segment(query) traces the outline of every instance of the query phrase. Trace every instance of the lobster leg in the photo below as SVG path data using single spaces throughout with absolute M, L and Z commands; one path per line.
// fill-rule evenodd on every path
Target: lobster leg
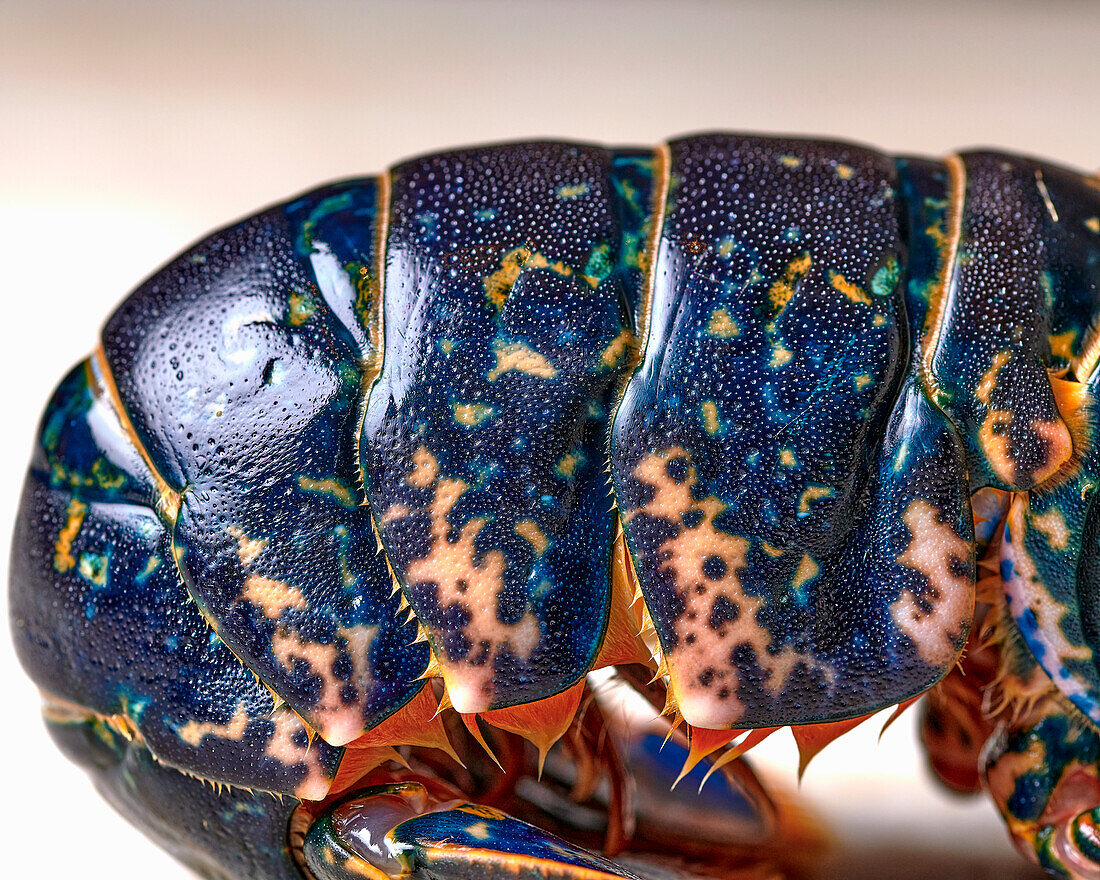
M 411 875 L 453 880 L 527 877 L 540 880 L 611 880 L 616 877 L 631 880 L 657 880 L 658 875 L 639 875 L 558 837 L 490 807 L 454 801 L 437 801 L 420 783 L 410 782 L 370 787 L 338 802 L 312 824 L 304 840 L 303 854 L 306 865 L 317 880 L 378 880 Z
M 984 757 L 986 786 L 1004 817 L 1017 847 L 1028 857 L 1057 876 L 1086 880 L 1100 879 L 1100 733 L 1063 710 L 1053 695 L 1020 719 L 1003 723 L 987 745 Z

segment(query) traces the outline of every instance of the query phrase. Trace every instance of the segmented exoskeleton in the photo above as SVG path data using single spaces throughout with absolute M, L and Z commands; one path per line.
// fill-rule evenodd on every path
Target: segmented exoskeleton
M 1099 530 L 1092 506 L 1100 468 L 1094 396 L 1100 358 L 1100 181 L 1050 164 L 986 151 L 933 160 L 895 157 L 845 143 L 719 134 L 684 138 L 652 151 L 549 142 L 482 147 L 415 158 L 382 175 L 327 186 L 255 215 L 196 244 L 138 288 L 108 320 L 99 349 L 64 380 L 45 414 L 24 493 L 13 553 L 12 602 L 17 650 L 45 696 L 49 729 L 122 811 L 199 872 L 215 878 L 504 877 L 573 878 L 723 876 L 780 865 L 821 843 L 792 808 L 771 801 L 736 754 L 774 729 L 792 724 L 804 760 L 867 715 L 935 689 L 925 732 L 935 766 L 956 789 L 988 788 L 1016 838 L 1052 873 L 1100 876 Z M 611 721 L 606 694 L 616 680 L 633 684 L 676 725 L 669 751 L 658 751 L 666 728 Z M 701 810 L 692 789 L 665 794 L 672 756 L 719 773 L 720 799 Z M 971 676 L 951 674 L 969 636 Z

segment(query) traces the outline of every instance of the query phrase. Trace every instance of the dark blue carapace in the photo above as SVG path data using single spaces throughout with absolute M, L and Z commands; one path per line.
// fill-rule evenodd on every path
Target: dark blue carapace
M 210 877 L 431 877 L 654 878 L 690 876 L 691 859 L 721 864 L 757 844 L 781 865 L 795 833 L 745 769 L 704 801 L 742 831 L 694 849 L 686 832 L 659 860 L 654 804 L 629 807 L 630 769 L 663 780 L 670 755 L 714 771 L 738 731 L 795 726 L 804 758 L 859 719 L 935 688 L 980 629 L 997 660 L 951 693 L 967 693 L 1008 731 L 956 778 L 976 778 L 980 759 L 1011 830 L 1049 870 L 1069 874 L 1099 867 L 1089 835 L 1099 825 L 1100 539 L 1097 387 L 1100 357 L 1100 181 L 1045 162 L 985 151 L 934 159 L 895 157 L 845 142 L 710 133 L 646 150 L 561 142 L 501 144 L 434 154 L 302 195 L 212 234 L 149 278 L 109 317 L 97 352 L 62 381 L 42 421 L 20 509 L 12 568 L 12 610 L 18 654 L 42 690 L 54 738 L 91 770 L 112 802 L 187 863 Z M 653 732 L 613 730 L 606 693 L 586 686 L 588 673 L 609 666 L 634 683 L 695 733 L 659 752 Z M 951 742 L 949 718 L 978 717 L 942 688 L 935 743 Z M 618 863 L 586 851 L 601 842 L 627 854 Z

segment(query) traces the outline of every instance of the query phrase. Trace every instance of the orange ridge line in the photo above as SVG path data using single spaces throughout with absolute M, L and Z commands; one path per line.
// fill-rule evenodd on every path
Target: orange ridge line
M 933 367 L 948 309 L 948 301 L 953 298 L 958 249 L 960 240 L 966 185 L 966 170 L 962 158 L 956 153 L 944 158 L 949 178 L 949 203 L 947 215 L 947 245 L 943 254 L 939 274 L 932 297 L 923 332 L 923 377 L 933 399 L 938 401 L 942 395 L 933 371 Z
M 174 526 L 182 501 L 182 493 L 171 487 L 154 464 L 148 451 L 139 437 L 124 405 L 101 342 L 96 348 L 89 361 L 96 384 L 102 393 L 102 397 L 118 419 L 124 433 L 150 472 L 158 491 L 157 510 Z

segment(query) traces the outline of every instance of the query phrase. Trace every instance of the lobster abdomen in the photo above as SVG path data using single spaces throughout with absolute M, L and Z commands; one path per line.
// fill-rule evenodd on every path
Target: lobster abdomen
M 1092 428 L 1071 435 L 1056 395 L 1048 371 L 1069 368 L 1077 387 L 1093 379 L 1092 323 L 1100 277 L 1096 182 L 1043 163 L 981 152 L 943 162 L 896 160 L 853 145 L 711 134 L 681 140 L 655 152 L 545 143 L 471 149 L 412 160 L 383 177 L 334 185 L 269 210 L 208 238 L 145 283 L 108 321 L 90 392 L 133 448 L 134 492 L 101 503 L 136 504 L 175 562 L 159 591 L 188 590 L 225 650 L 222 666 L 252 672 L 335 747 L 386 728 L 389 742 L 411 742 L 435 710 L 423 676 L 441 674 L 457 708 L 529 733 L 567 724 L 586 670 L 660 651 L 675 699 L 691 724 L 721 728 L 821 722 L 866 714 L 926 690 L 953 665 L 970 626 L 975 568 L 968 496 L 980 487 L 1023 491 L 1072 466 Z M 13 609 L 23 620 L 19 652 L 46 688 L 57 689 L 52 591 L 122 597 L 143 570 L 135 556 L 94 584 L 76 564 L 60 572 L 49 548 L 110 558 L 109 513 L 87 494 L 97 453 L 67 461 L 81 413 L 41 437 L 15 556 L 32 554 L 41 564 L 15 570 Z M 184 738 L 266 742 L 279 735 L 248 703 L 229 695 L 216 706 L 184 698 L 167 729 Z M 59 695 L 112 711 L 153 699 L 151 686 L 114 673 Z M 259 785 L 282 791 L 311 778 L 287 757 Z M 217 761 L 195 746 L 167 759 L 214 779 Z M 631 600 L 636 585 L 654 629 L 647 644 L 633 641 Z M 1086 691 L 1097 686 L 1095 669 L 1063 650 L 1072 672 Z M 91 656 L 78 626 L 61 654 Z M 1085 638 L 1077 611 L 1063 622 L 1073 646 Z M 88 507 L 80 522 L 60 516 L 69 499 Z

